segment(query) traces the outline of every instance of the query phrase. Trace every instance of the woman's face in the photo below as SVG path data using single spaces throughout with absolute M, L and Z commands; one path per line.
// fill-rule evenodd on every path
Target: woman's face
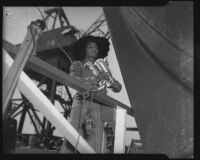
M 96 58 L 97 54 L 98 56 L 98 50 L 99 52 L 97 44 L 94 42 L 88 42 L 87 46 L 86 47 L 86 58 L 90 58 L 88 57 L 92 58 Z

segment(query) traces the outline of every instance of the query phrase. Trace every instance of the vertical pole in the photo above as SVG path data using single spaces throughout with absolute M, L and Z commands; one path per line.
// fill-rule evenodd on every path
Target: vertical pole
M 66 91 L 67 91 L 70 102 L 72 103 L 73 101 L 71 94 L 68 87 L 66 85 L 65 87 Z
M 23 108 L 23 109 L 20 120 L 18 128 L 18 133 L 21 134 L 22 133 L 23 125 L 25 120 L 27 108 L 27 104 L 26 103 L 28 102 L 25 102 Z
M 55 97 L 54 99 L 55 95 L 56 85 L 56 81 L 54 80 L 52 80 L 52 84 L 50 88 L 49 86 L 50 90 L 50 100 L 52 103 L 53 105 L 54 103 Z M 51 124 L 48 120 L 47 125 L 47 136 L 53 136 L 48 134 L 50 134 L 51 126 Z
M 106 122 L 104 122 L 103 125 L 103 132 L 102 145 L 101 153 L 104 153 L 105 143 L 105 127 L 104 129 Z
M 38 130 L 37 125 L 35 123 L 35 121 L 34 121 L 32 116 L 28 108 L 27 110 L 28 114 L 33 125 L 38 135 L 40 135 L 39 131 Z M 29 103 L 29 105 L 30 105 L 30 104 Z
M 114 153 L 125 153 L 125 139 L 126 123 L 126 118 L 127 110 L 124 109 L 118 106 L 116 108 L 116 119 L 115 134 L 114 149 Z
M 31 110 L 32 110 L 32 112 L 35 118 L 35 117 L 37 122 L 39 122 L 37 123 L 39 125 L 42 127 L 42 130 L 45 130 L 43 129 L 43 125 L 34 108 L 33 108 L 33 106 L 30 107 Z M 39 123 L 39 124 L 38 123 Z
M 54 104 L 56 91 L 56 83 L 58 83 L 54 80 L 52 80 L 52 82 L 51 86 L 47 85 L 48 89 L 48 90 L 50 93 L 50 97 L 49 98 L 52 103 L 53 104 Z M 51 131 L 51 123 L 49 122 L 47 122 L 47 134 L 46 132 L 47 136 L 53 136 L 48 134 L 51 134 L 50 129 Z M 55 59 L 56 63 L 56 67 L 59 67 L 59 54 Z

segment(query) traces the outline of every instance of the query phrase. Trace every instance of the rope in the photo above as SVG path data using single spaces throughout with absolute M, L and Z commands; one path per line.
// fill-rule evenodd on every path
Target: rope
M 78 131 L 79 133 L 76 145 L 75 149 L 75 153 L 77 153 L 77 148 L 80 138 L 80 133 L 81 129 L 80 122 L 82 115 L 81 116 L 83 105 L 85 105 L 86 98 L 89 96 L 89 92 L 91 91 L 86 91 L 84 92 L 83 93 L 83 102 L 81 106 L 79 117 L 78 124 Z M 91 108 L 93 101 L 93 92 L 91 92 L 91 100 L 89 105 L 90 107 L 88 108 Z
M 83 102 L 81 106 L 79 117 L 78 124 L 78 133 L 79 133 L 77 141 L 75 148 L 75 153 L 77 153 L 77 147 L 79 142 L 80 136 L 81 127 L 80 124 L 81 116 L 83 105 L 85 105 L 85 102 L 88 95 L 88 91 L 84 91 L 86 92 L 83 92 Z

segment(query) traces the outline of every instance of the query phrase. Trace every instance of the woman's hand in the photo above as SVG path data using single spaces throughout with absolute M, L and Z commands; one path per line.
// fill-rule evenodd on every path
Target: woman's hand
M 97 76 L 97 80 L 99 81 L 104 80 L 109 80 L 110 78 L 109 73 L 103 72 L 101 70 Z
M 111 88 L 113 92 L 120 92 L 122 88 L 121 84 L 119 82 L 113 78 L 113 82 L 112 82 L 110 87 L 107 88 Z

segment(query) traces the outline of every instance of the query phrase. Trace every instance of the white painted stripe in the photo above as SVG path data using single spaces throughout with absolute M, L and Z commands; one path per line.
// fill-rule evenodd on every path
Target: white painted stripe
M 126 124 L 126 120 L 127 110 L 124 109 L 119 106 L 117 106 L 116 109 L 116 119 L 115 134 L 114 149 L 114 153 L 125 153 L 125 138 Z

